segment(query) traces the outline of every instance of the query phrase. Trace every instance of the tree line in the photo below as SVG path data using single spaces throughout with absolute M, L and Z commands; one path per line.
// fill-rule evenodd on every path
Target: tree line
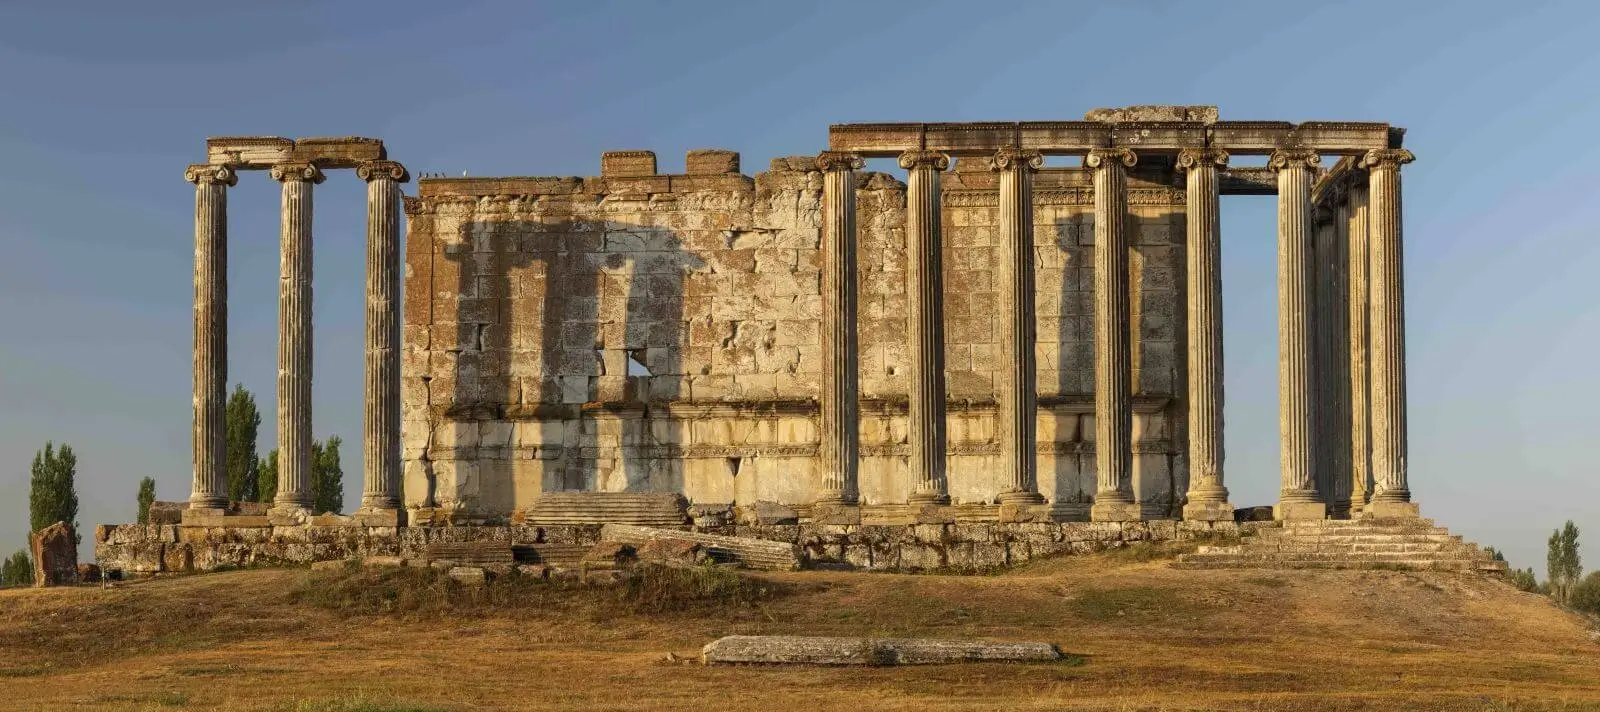
M 261 416 L 253 395 L 240 384 L 235 387 L 226 405 L 225 422 L 227 445 L 226 479 L 230 501 L 271 503 L 276 493 L 278 476 L 278 452 L 275 448 L 263 457 L 258 454 L 257 445 Z M 36 532 L 58 521 L 71 525 L 80 546 L 82 541 L 77 517 L 79 504 L 75 483 L 78 460 L 71 446 L 50 441 L 36 454 L 31 467 L 29 507 L 29 532 Z M 343 505 L 342 439 L 335 435 L 325 441 L 313 441 L 311 480 L 313 511 L 339 513 Z M 27 545 L 0 561 L 0 585 L 17 585 L 33 583 L 33 565 Z M 156 500 L 156 482 L 149 476 L 139 482 L 136 494 L 136 522 L 147 525 L 150 504 Z

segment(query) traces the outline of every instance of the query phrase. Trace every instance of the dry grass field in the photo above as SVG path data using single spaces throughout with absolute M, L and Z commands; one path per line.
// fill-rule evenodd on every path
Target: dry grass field
M 1470 575 L 1389 571 L 1178 571 L 1137 551 L 1051 560 L 995 576 L 924 576 L 820 572 L 655 582 L 633 589 L 592 589 L 514 581 L 468 592 L 419 571 L 250 570 L 131 583 L 116 587 L 0 591 L 0 708 L 27 710 L 258 710 L 366 712 L 414 710 L 853 710 L 1600 710 L 1600 650 L 1591 622 L 1495 580 Z M 982 664 L 863 669 L 718 667 L 666 660 L 668 652 L 693 660 L 704 642 L 731 633 L 916 636 L 1050 641 L 1071 655 L 1067 662 L 1045 665 Z

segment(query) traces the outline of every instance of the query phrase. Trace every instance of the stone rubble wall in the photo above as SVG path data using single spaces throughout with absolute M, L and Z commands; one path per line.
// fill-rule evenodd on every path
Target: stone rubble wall
M 425 558 L 428 546 L 441 543 L 492 542 L 517 547 L 576 545 L 590 546 L 601 542 L 603 525 L 532 525 L 382 528 L 353 526 L 197 527 L 174 525 L 100 525 L 95 534 L 95 554 L 102 571 L 131 576 L 210 571 L 237 567 L 306 565 L 316 562 L 368 557 Z M 878 571 L 981 571 L 1002 568 L 1045 556 L 1091 553 L 1136 542 L 1180 540 L 1236 534 L 1253 524 L 1173 521 L 1117 523 L 918 524 L 912 525 L 735 525 L 686 528 L 699 533 L 760 539 L 797 545 L 805 566 L 830 565 Z
M 408 198 L 402 385 L 406 505 L 436 521 L 501 523 L 551 490 L 678 492 L 699 503 L 811 502 L 822 481 L 817 470 L 820 290 L 819 231 L 822 178 L 810 157 L 779 159 L 753 179 L 737 173 L 737 155 L 716 153 L 719 173 L 654 175 L 654 155 L 615 155 L 602 178 L 422 179 L 418 198 Z M 1037 267 L 1040 493 L 1086 511 L 1095 489 L 1092 434 L 1093 197 L 1087 172 L 1047 167 L 1036 180 L 1035 242 Z M 1003 485 L 994 428 L 995 370 L 999 368 L 995 239 L 998 217 L 996 175 L 963 158 L 944 177 L 944 250 L 950 494 L 957 503 L 991 502 Z M 1188 483 L 1184 460 L 1181 292 L 1184 229 L 1183 192 L 1169 170 L 1156 165 L 1130 175 L 1135 401 L 1134 489 L 1149 516 L 1175 515 Z M 907 361 L 903 182 L 881 172 L 858 177 L 861 451 L 860 490 L 865 504 L 904 503 L 908 493 L 906 426 Z M 706 172 L 702 155 L 690 167 Z

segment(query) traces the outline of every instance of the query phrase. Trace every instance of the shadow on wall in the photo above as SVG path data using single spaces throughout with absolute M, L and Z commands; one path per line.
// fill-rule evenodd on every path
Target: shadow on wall
M 425 505 L 450 511 L 453 520 L 496 517 L 529 506 L 543 491 L 586 490 L 634 492 L 677 492 L 683 489 L 683 462 L 678 451 L 684 436 L 668 405 L 689 395 L 682 361 L 690 326 L 684 319 L 685 273 L 706 267 L 670 229 L 574 217 L 556 221 L 479 219 L 465 224 L 461 242 L 435 258 L 434 287 L 448 283 L 444 270 L 457 271 L 456 295 L 435 294 L 435 304 L 455 299 L 454 344 L 433 344 L 434 353 L 454 359 L 454 384 L 430 384 L 431 398 L 449 397 L 449 403 L 431 402 L 434 433 L 423 465 L 428 489 Z M 435 335 L 451 321 L 435 307 Z

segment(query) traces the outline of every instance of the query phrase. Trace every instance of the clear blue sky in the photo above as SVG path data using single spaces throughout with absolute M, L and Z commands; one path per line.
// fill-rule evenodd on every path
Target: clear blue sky
M 684 150 L 714 146 L 742 151 L 748 173 L 776 155 L 816 153 L 830 122 L 1075 119 L 1092 107 L 1141 103 L 1218 104 L 1224 119 L 1384 121 L 1409 128 L 1406 143 L 1420 158 L 1405 174 L 1412 486 L 1426 514 L 1542 573 L 1544 537 L 1569 517 L 1586 531 L 1592 565 L 1600 566 L 1600 506 L 1594 459 L 1600 347 L 1600 214 L 1595 213 L 1600 119 L 1600 7 L 1590 3 L 1193 3 L 723 2 L 719 3 L 215 3 L 7 3 L 0 11 L 0 524 L 0 549 L 23 543 L 29 460 L 47 438 L 78 449 L 82 524 L 131 521 L 137 480 L 152 475 L 163 499 L 189 494 L 193 188 L 181 179 L 209 135 L 374 136 L 417 173 L 595 175 L 602 150 L 653 148 L 664 171 L 681 170 Z M 1234 197 L 1223 204 L 1227 405 L 1227 481 L 1237 505 L 1272 503 L 1277 485 L 1273 200 Z M 348 503 L 358 498 L 364 189 L 355 176 L 340 172 L 317 190 L 315 432 L 347 439 Z M 278 186 L 250 173 L 230 195 L 231 377 L 253 390 L 270 414 L 274 384 Z

